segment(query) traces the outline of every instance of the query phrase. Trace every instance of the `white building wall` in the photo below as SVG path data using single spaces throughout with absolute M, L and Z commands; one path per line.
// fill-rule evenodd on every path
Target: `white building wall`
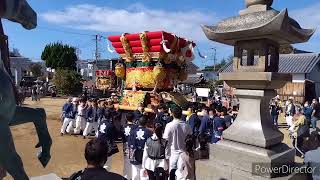
M 314 82 L 315 84 L 315 88 L 317 97 L 320 97 L 320 61 L 308 75 L 307 73 L 306 79 L 308 79 Z
M 292 74 L 292 82 L 295 83 L 304 83 L 306 78 L 306 77 L 304 73 L 299 73 L 295 74 Z
M 32 62 L 31 61 L 30 59 L 23 57 L 10 57 L 10 63 L 12 74 L 14 77 L 13 81 L 14 80 L 17 86 L 18 85 L 19 85 L 23 75 L 23 70 L 28 70 L 28 68 Z

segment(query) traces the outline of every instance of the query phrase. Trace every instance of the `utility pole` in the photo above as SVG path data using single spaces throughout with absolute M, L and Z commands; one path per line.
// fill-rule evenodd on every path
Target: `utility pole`
M 214 54 L 213 54 L 214 68 L 214 72 L 216 72 L 216 48 L 214 47 L 212 48 L 210 49 L 212 49 Z
M 96 43 L 95 52 L 95 60 L 97 64 L 97 62 L 99 57 L 97 56 L 99 56 L 98 53 L 98 41 L 99 35 L 95 35 L 95 45 Z

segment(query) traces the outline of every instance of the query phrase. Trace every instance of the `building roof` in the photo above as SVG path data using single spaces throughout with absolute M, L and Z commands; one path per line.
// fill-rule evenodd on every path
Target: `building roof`
M 320 55 L 315 53 L 304 53 L 302 54 L 281 54 L 279 58 L 279 73 L 310 73 L 315 66 L 320 60 Z M 222 73 L 231 72 L 233 71 L 232 61 L 228 63 L 218 71 L 218 73 Z M 258 60 L 258 56 L 256 56 L 253 64 L 257 64 Z
M 203 75 L 199 74 L 189 74 L 187 79 L 184 81 L 180 82 L 180 84 L 189 84 L 193 85 L 195 84 L 199 84 L 206 81 L 205 80 L 205 79 Z
M 187 62 L 187 72 L 190 74 L 194 74 L 198 71 L 199 67 L 192 62 Z

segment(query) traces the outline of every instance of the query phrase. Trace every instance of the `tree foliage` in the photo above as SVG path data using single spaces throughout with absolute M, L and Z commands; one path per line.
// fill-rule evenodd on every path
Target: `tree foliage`
M 68 45 L 64 45 L 61 43 L 54 43 L 46 45 L 46 46 L 43 51 L 41 57 L 41 59 L 45 61 L 47 67 L 54 69 L 68 69 L 72 70 L 76 69 L 76 63 L 77 59 L 76 50 L 75 48 Z
M 32 73 L 33 77 L 37 77 L 37 78 L 43 75 L 42 67 L 40 63 L 34 63 L 30 65 L 29 68 L 29 69 Z
M 214 70 L 217 71 L 223 67 L 228 63 L 231 61 L 232 61 L 233 56 L 229 56 L 227 59 L 223 58 L 220 62 L 221 63 L 216 64 L 215 67 L 215 68 L 213 67 L 215 66 L 206 66 L 204 70 L 205 71 L 214 71 Z
M 209 90 L 213 92 L 216 90 L 217 90 L 217 89 L 219 85 L 223 85 L 223 81 L 219 80 L 209 80 L 204 87 L 207 88 L 211 89 Z
M 53 81 L 59 92 L 64 95 L 77 95 L 81 93 L 82 91 L 83 81 L 80 74 L 73 70 L 63 69 L 58 69 L 55 73 Z

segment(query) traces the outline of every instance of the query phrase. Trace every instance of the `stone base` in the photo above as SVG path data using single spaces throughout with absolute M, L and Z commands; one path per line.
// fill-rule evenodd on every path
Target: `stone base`
M 212 160 L 198 160 L 200 161 L 196 161 L 196 179 L 199 180 L 272 180 L 309 180 L 307 175 L 305 174 L 296 174 L 294 173 L 286 176 L 271 178 L 253 175 L 252 173 L 237 169 L 227 165 L 223 162 L 216 161 Z
M 35 177 L 30 178 L 30 180 L 63 180 L 60 178 L 55 174 L 51 173 L 51 174 L 41 176 Z
M 272 177 L 279 176 L 279 174 L 267 173 L 259 174 L 259 176 L 255 176 L 256 170 L 255 172 L 256 165 L 265 168 L 276 167 L 280 167 L 283 165 L 287 165 L 292 167 L 294 164 L 295 150 L 290 148 L 284 144 L 280 144 L 275 146 L 268 149 L 227 140 L 224 140 L 210 146 L 210 160 L 201 161 L 197 161 L 196 168 L 197 175 L 197 179 L 237 179 L 269 179 Z

